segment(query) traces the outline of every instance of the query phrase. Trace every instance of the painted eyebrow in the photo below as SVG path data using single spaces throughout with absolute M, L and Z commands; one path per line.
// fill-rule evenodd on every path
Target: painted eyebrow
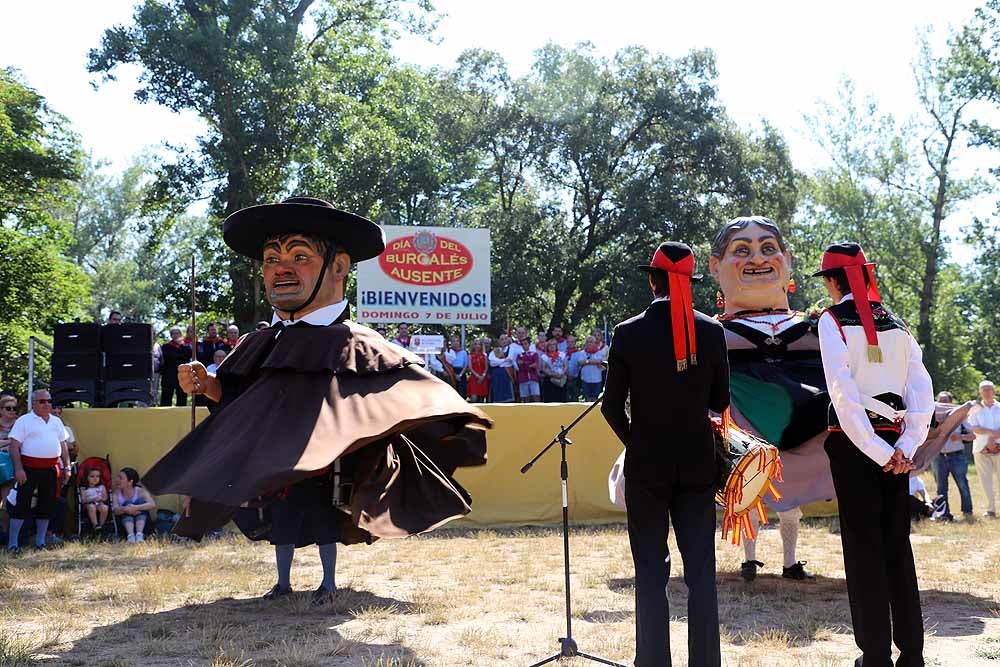
M 757 238 L 758 242 L 762 242 L 768 239 L 776 240 L 775 236 L 771 234 L 766 234 Z M 742 241 L 750 243 L 754 240 L 749 237 L 737 237 L 733 238 L 731 242 Z
M 294 239 L 286 243 L 285 250 L 290 250 L 300 246 L 302 246 L 314 252 L 316 250 L 307 242 L 300 239 Z M 263 250 L 271 249 L 281 253 L 282 247 L 277 241 L 270 241 L 264 245 Z

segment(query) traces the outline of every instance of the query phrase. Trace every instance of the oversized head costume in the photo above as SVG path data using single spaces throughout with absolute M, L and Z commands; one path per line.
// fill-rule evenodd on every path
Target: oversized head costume
M 421 358 L 387 342 L 377 332 L 349 321 L 348 307 L 331 323 L 317 323 L 296 316 L 328 305 L 317 299 L 326 271 L 339 252 L 358 262 L 380 255 L 385 246 L 382 229 L 364 218 L 336 209 L 322 200 L 300 197 L 241 210 L 229 217 L 222 226 L 225 243 L 236 252 L 260 261 L 266 241 L 299 234 L 326 244 L 323 269 L 316 283 L 278 310 L 291 316 L 266 328 L 246 334 L 217 371 L 222 397 L 210 416 L 181 441 L 143 476 L 146 487 L 155 494 L 176 493 L 191 496 L 190 515 L 181 519 L 175 531 L 195 538 L 234 519 L 249 538 L 301 545 L 328 540 L 331 529 L 342 543 L 369 541 L 374 537 L 400 537 L 427 531 L 469 512 L 471 499 L 452 476 L 457 467 L 485 464 L 488 416 L 466 403 L 451 387 L 424 370 Z M 296 496 L 326 508 L 343 499 L 342 508 L 333 514 L 319 512 L 290 535 L 272 535 L 271 509 Z M 332 479 L 353 490 L 349 499 L 313 498 Z
M 725 311 L 718 317 L 726 331 L 731 377 L 731 410 L 734 421 L 742 428 L 758 435 L 782 450 L 783 480 L 775 484 L 782 498 L 765 497 L 765 501 L 778 511 L 790 510 L 802 504 L 834 497 L 833 483 L 823 445 L 826 436 L 828 397 L 821 360 L 815 319 L 789 307 L 792 257 L 780 230 L 772 220 L 758 215 L 733 219 L 720 229 L 713 244 L 710 270 L 720 285 Z

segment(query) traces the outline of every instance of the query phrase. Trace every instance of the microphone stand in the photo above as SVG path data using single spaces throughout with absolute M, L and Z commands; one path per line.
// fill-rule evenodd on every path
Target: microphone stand
M 572 635 L 569 540 L 568 501 L 568 468 L 566 449 L 573 442 L 568 437 L 569 431 L 597 406 L 603 399 L 603 391 L 591 405 L 567 426 L 562 426 L 556 437 L 520 469 L 522 474 L 527 473 L 539 459 L 549 451 L 556 443 L 560 443 L 561 453 L 560 473 L 562 498 L 562 529 L 564 560 L 565 603 L 566 623 L 566 636 L 559 638 L 560 650 L 559 652 L 529 666 L 536 667 L 564 658 L 580 657 L 595 662 L 616 667 L 627 667 L 626 665 L 579 651 L 578 646 Z

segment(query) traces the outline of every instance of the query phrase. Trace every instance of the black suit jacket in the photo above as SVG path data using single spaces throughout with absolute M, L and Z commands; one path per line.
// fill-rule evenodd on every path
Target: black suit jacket
M 609 352 L 609 364 L 602 413 L 626 448 L 625 477 L 670 485 L 675 483 L 688 490 L 702 490 L 712 484 L 716 473 L 714 441 L 708 411 L 722 412 L 730 403 L 728 358 L 723 326 L 713 319 L 695 310 L 695 324 L 698 364 L 678 373 L 673 346 L 670 301 L 656 301 L 644 312 L 617 325 Z M 630 399 L 631 419 L 626 412 L 626 399 Z

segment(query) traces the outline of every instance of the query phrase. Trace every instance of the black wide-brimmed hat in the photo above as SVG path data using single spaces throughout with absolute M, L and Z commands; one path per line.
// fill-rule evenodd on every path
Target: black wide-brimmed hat
M 702 281 L 703 275 L 694 273 L 695 263 L 693 252 L 688 245 L 678 242 L 664 242 L 657 247 L 649 265 L 637 265 L 637 269 L 646 273 L 659 272 L 675 273 L 688 276 L 692 282 Z
M 229 216 L 223 223 L 223 235 L 225 243 L 233 250 L 239 254 L 259 260 L 263 258 L 263 247 L 266 239 L 285 234 L 305 234 L 330 241 L 350 256 L 352 261 L 359 262 L 378 256 L 385 250 L 385 234 L 380 226 L 364 217 L 338 209 L 324 200 L 308 197 L 291 197 L 279 203 L 258 205 L 242 209 Z

